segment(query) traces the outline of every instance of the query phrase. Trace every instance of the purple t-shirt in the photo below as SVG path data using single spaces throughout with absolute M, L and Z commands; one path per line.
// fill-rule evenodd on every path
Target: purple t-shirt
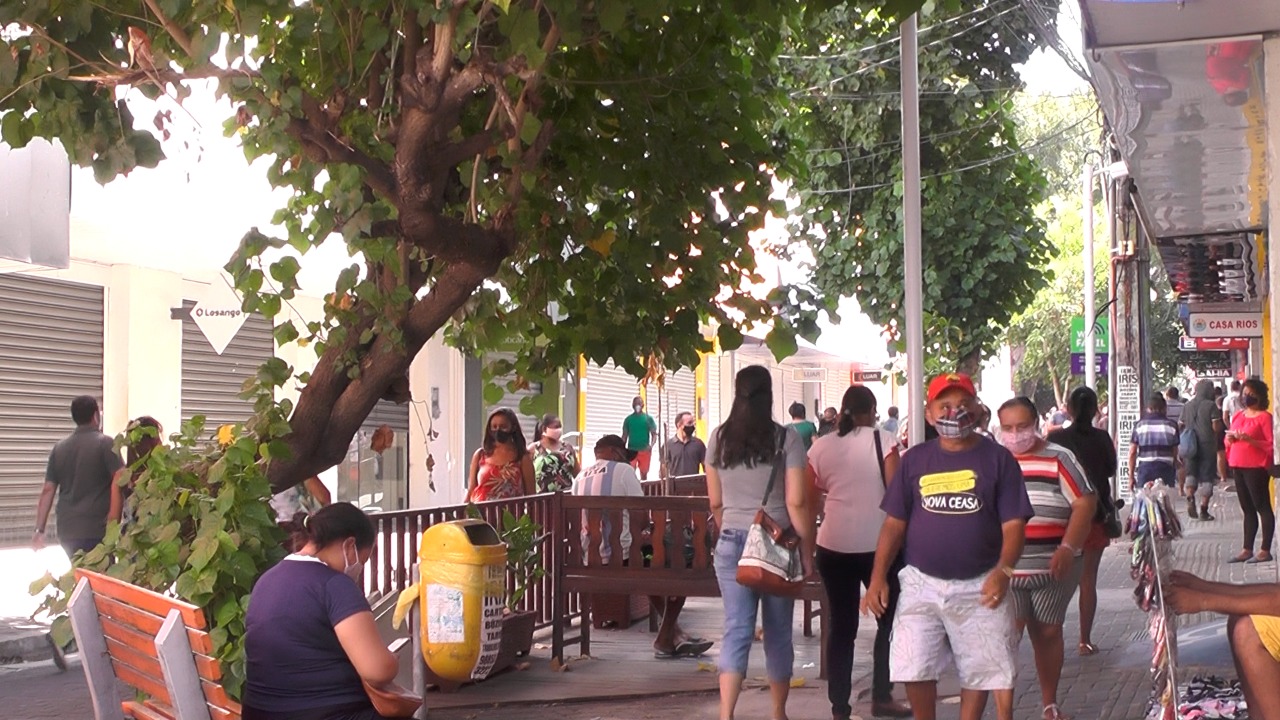
M 293 554 L 264 573 L 253 587 L 246 617 L 245 651 L 247 664 L 244 705 L 262 711 L 287 712 L 368 702 L 360 677 L 339 642 L 333 627 L 343 620 L 370 607 L 361 590 L 352 580 L 315 559 Z
M 999 562 L 1003 539 L 1002 523 L 1014 520 L 1026 520 L 1034 515 L 1018 462 L 1010 452 L 984 436 L 970 449 L 959 452 L 945 451 L 936 439 L 913 448 L 904 454 L 898 471 L 886 492 L 881 508 L 890 516 L 907 522 L 904 552 L 905 562 L 930 576 L 951 580 L 974 578 L 990 572 Z

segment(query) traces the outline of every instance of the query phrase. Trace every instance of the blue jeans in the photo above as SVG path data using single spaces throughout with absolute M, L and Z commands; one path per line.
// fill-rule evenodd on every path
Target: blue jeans
M 1137 477 L 1137 488 L 1144 487 L 1146 483 L 1158 481 L 1169 487 L 1175 487 L 1177 483 L 1177 475 L 1175 467 L 1168 463 L 1151 461 L 1137 465 L 1136 471 Z
M 746 538 L 746 530 L 725 529 L 721 533 L 715 549 L 714 566 L 724 605 L 725 620 L 719 660 L 719 672 L 746 676 L 750 651 L 753 642 L 758 608 L 763 605 L 763 641 L 766 659 L 766 673 L 770 682 L 788 682 L 792 676 L 794 658 L 793 629 L 794 599 L 758 593 L 737 583 L 736 578 L 737 564 L 742 554 Z

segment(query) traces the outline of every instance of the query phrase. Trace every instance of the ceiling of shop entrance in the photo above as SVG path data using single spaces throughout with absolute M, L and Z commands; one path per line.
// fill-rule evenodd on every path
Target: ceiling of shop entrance
M 1260 229 L 1266 218 L 1266 125 L 1263 89 L 1263 45 L 1260 39 L 1239 38 L 1209 42 L 1197 41 L 1139 47 L 1096 49 L 1086 53 L 1099 97 L 1141 199 L 1144 225 L 1157 238 L 1181 238 Z M 1093 10 L 1108 3 L 1091 2 L 1086 4 L 1095 20 L 1110 13 Z M 1279 15 L 1280 0 L 1267 0 Z M 1250 4 L 1222 1 L 1214 6 Z M 1188 0 L 1187 9 L 1201 3 Z
M 1079 0 L 1083 8 L 1087 46 L 1091 48 L 1098 48 L 1232 37 L 1280 31 L 1280 2 L 1271 0 Z

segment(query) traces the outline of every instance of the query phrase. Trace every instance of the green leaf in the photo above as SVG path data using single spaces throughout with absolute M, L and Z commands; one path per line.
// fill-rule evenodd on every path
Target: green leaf
M 619 0 L 597 0 L 596 6 L 598 20 L 603 31 L 610 34 L 616 33 L 622 29 L 626 22 L 630 3 Z
M 0 139 L 13 148 L 23 148 L 34 138 L 34 129 L 32 125 L 20 112 L 10 111 L 0 121 Z

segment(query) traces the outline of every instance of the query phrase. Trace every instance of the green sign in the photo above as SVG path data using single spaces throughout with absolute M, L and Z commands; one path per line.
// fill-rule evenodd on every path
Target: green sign
M 1095 354 L 1109 354 L 1109 319 L 1105 316 L 1096 318 L 1094 338 Z M 1083 316 L 1072 317 L 1070 339 L 1070 353 L 1085 353 L 1085 322 Z

